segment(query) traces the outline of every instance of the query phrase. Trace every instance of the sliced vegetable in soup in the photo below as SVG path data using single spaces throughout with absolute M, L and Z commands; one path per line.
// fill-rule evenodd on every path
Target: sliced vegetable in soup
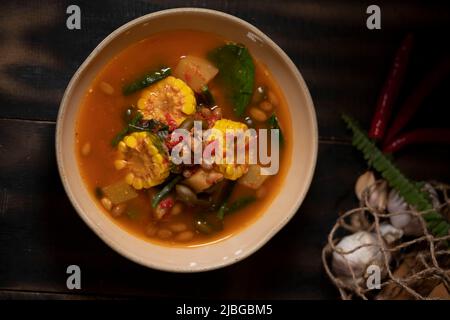
M 128 231 L 142 238 L 165 245 L 186 246 L 202 245 L 231 236 L 249 225 L 264 212 L 282 185 L 291 157 L 291 125 L 286 103 L 278 86 L 263 63 L 252 57 L 250 50 L 244 46 L 208 33 L 184 30 L 156 34 L 127 48 L 109 62 L 94 80 L 86 94 L 78 116 L 76 130 L 78 162 L 84 181 L 98 203 L 115 222 Z M 274 174 L 265 174 L 268 164 L 261 161 L 259 150 L 262 141 L 266 142 L 267 156 L 279 156 L 279 170 Z M 274 139 L 271 129 L 278 132 Z

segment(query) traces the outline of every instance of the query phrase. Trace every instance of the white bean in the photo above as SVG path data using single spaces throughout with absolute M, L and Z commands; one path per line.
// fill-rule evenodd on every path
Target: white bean
M 112 209 L 112 203 L 110 199 L 106 197 L 103 197 L 101 200 L 101 202 L 105 209 L 109 211 Z
M 273 106 L 277 107 L 279 103 L 279 101 L 277 97 L 273 92 L 269 91 L 267 95 L 267 97 L 269 101 Z
M 108 95 L 112 95 L 114 92 L 114 88 L 108 83 L 103 81 L 100 83 L 100 87 L 103 92 Z
M 259 108 L 263 110 L 264 111 L 269 112 L 273 110 L 273 106 L 272 103 L 269 102 L 265 100 L 266 101 L 262 101 L 259 105 Z
M 257 108 L 254 107 L 249 110 L 249 113 L 253 120 L 260 122 L 263 122 L 267 120 L 267 115 L 261 110 Z
M 171 231 L 167 229 L 161 229 L 157 232 L 157 236 L 162 239 L 167 239 L 171 237 L 172 237 L 173 234 L 172 231 Z
M 91 150 L 91 146 L 90 142 L 87 142 L 82 146 L 81 151 L 82 155 L 84 156 L 88 156 L 90 154 Z
M 175 223 L 171 225 L 170 224 L 169 229 L 172 230 L 172 231 L 177 233 L 180 232 L 185 231 L 187 228 L 186 224 L 182 223 Z
M 192 240 L 194 236 L 194 233 L 191 231 L 184 231 L 180 233 L 175 237 L 176 242 L 177 241 L 184 242 Z
M 156 232 L 157 234 L 158 229 L 154 224 L 150 223 L 146 228 L 145 232 L 147 236 L 151 237 L 155 236 Z

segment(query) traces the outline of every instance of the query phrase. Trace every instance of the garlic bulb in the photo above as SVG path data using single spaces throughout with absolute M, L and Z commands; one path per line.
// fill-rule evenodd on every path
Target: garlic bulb
M 405 235 L 418 236 L 423 233 L 423 229 L 419 217 L 413 216 L 410 212 L 414 210 L 408 205 L 395 189 L 392 189 L 390 192 L 388 197 L 387 208 L 390 213 L 395 215 L 390 216 L 390 222 L 395 228 L 403 230 Z
M 353 270 L 356 278 L 360 280 L 364 277 L 367 267 L 374 264 L 383 269 L 384 268 L 383 255 L 380 249 L 381 244 L 379 242 L 375 234 L 364 231 L 359 231 L 345 237 L 337 244 L 335 253 L 333 251 L 332 262 L 332 267 L 336 275 L 346 278 L 351 278 L 352 276 L 351 270 Z M 363 245 L 369 245 L 360 248 L 354 251 L 353 250 Z M 352 251 L 353 252 L 346 254 L 346 252 Z M 349 265 L 345 262 L 347 261 Z
M 387 182 L 383 180 L 383 181 L 379 183 L 373 184 L 369 187 L 368 192 L 367 205 L 372 208 L 379 211 L 385 211 L 386 209 L 388 194 L 388 187 Z
M 375 183 L 375 177 L 372 171 L 367 171 L 359 177 L 355 185 L 355 193 L 358 199 L 361 201 L 364 190 Z

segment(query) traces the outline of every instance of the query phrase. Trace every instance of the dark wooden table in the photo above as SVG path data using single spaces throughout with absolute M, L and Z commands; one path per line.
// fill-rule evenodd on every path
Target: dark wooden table
M 379 1 L 382 11 L 382 29 L 371 31 L 366 28 L 366 11 L 369 1 L 290 1 L 286 0 L 232 1 L 63 1 L 37 0 L 32 1 L 1 1 L 0 8 L 0 298 L 45 298 L 174 297 L 312 299 L 337 298 L 338 294 L 323 272 L 320 256 L 328 232 L 339 212 L 357 205 L 352 191 L 355 179 L 366 167 L 360 155 L 350 144 L 349 135 L 340 119 L 340 112 L 346 112 L 357 118 L 366 129 L 371 119 L 375 102 L 397 46 L 406 32 L 412 31 L 418 36 L 402 99 L 417 82 L 442 56 L 449 55 L 450 9 L 435 1 Z M 174 274 L 152 270 L 130 262 L 106 246 L 79 218 L 65 194 L 57 172 L 54 148 L 55 121 L 61 96 L 71 76 L 94 47 L 107 35 L 125 22 L 147 13 L 178 6 L 192 6 L 213 8 L 233 14 L 254 24 L 281 46 L 297 65 L 309 86 L 315 104 L 320 130 L 319 156 L 314 180 L 305 201 L 292 221 L 257 253 L 237 264 L 217 271 L 195 274 Z M 450 181 L 450 148 L 425 146 L 406 149 L 395 157 L 399 166 L 413 178 Z M 429 97 L 411 126 L 448 126 L 450 79 L 446 79 Z M 74 2 L 82 8 L 82 30 L 72 32 L 66 28 L 66 7 Z M 66 287 L 66 267 L 72 264 L 80 265 L 82 272 L 82 290 L 69 291 Z

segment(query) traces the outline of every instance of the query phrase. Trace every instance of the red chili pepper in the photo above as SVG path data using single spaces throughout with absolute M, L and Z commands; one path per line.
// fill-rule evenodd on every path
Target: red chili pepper
M 405 76 L 407 64 L 408 64 L 409 58 L 413 43 L 413 34 L 408 34 L 403 40 L 401 45 L 397 51 L 393 64 L 383 87 L 380 93 L 377 103 L 376 110 L 374 115 L 369 133 L 369 137 L 370 137 L 376 140 L 381 140 L 385 133 L 387 124 L 390 118 L 395 100 L 396 100 Z
M 405 133 L 401 135 L 383 148 L 383 152 L 388 153 L 392 153 L 397 151 L 410 144 L 425 143 L 450 144 L 450 129 L 442 129 L 427 128 L 423 129 L 418 129 Z
M 176 129 L 177 127 L 177 123 L 175 119 L 174 119 L 170 113 L 167 113 L 163 116 L 165 116 L 167 123 L 169 127 L 169 130 L 172 131 Z
M 450 57 L 441 62 L 424 78 L 413 91 L 413 92 L 405 101 L 399 111 L 397 117 L 388 131 L 383 144 L 385 146 L 391 143 L 395 138 L 395 137 L 405 126 L 417 111 L 420 106 L 425 99 L 440 82 L 447 76 L 450 71 Z
M 160 208 L 165 209 L 169 209 L 173 207 L 174 205 L 174 201 L 172 197 L 168 197 L 162 200 L 161 200 L 159 204 Z
M 165 143 L 168 149 L 170 150 L 174 148 L 177 144 L 183 141 L 183 136 L 179 136 L 178 139 L 178 141 L 172 141 L 172 139 L 171 135 L 172 134 L 168 135 L 165 141 Z

